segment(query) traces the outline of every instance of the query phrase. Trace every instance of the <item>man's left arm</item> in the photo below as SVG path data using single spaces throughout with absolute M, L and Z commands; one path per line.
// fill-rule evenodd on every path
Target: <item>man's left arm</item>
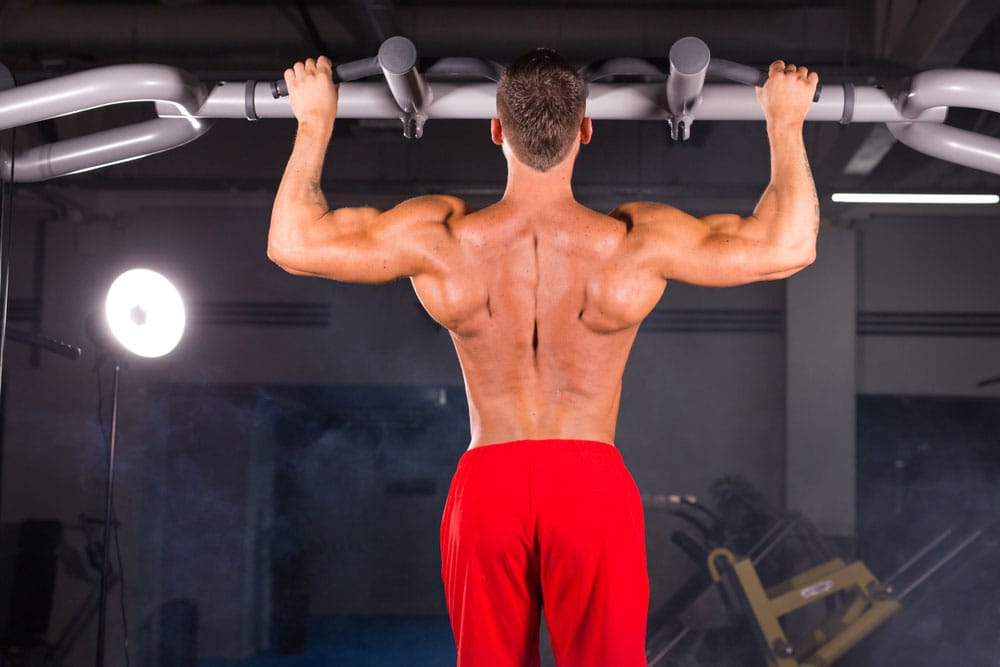
M 428 196 L 409 200 L 385 212 L 369 207 L 330 209 L 320 187 L 322 170 L 337 111 L 337 88 L 332 79 L 332 65 L 326 57 L 299 63 L 285 72 L 292 107 L 298 122 L 295 142 L 273 205 L 268 241 L 268 256 L 286 271 L 300 275 L 312 275 L 350 282 L 385 282 L 402 276 L 413 276 L 433 270 L 439 259 L 438 252 L 448 235 L 446 221 L 465 212 L 464 202 L 452 196 Z

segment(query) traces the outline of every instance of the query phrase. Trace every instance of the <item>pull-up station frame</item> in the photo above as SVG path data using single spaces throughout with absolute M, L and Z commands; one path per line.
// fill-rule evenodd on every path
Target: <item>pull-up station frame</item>
M 281 81 L 222 82 L 210 87 L 178 68 L 150 63 L 102 67 L 0 91 L 0 130 L 16 127 L 113 104 L 154 102 L 157 118 L 25 149 L 15 156 L 0 154 L 0 176 L 19 182 L 40 181 L 120 163 L 178 147 L 203 135 L 218 118 L 255 120 L 294 117 Z M 763 112 L 750 85 L 761 85 L 767 76 L 755 68 L 711 58 L 708 46 L 696 37 L 684 37 L 670 48 L 668 73 L 641 59 L 619 58 L 581 70 L 588 87 L 586 114 L 594 119 L 653 120 L 666 121 L 673 140 L 688 139 L 695 119 L 763 121 Z M 965 69 L 937 69 L 917 74 L 899 94 L 892 96 L 880 86 L 825 85 L 805 120 L 810 121 L 885 123 L 897 140 L 933 157 L 1000 175 L 1000 139 L 944 124 L 949 106 L 967 107 L 1000 113 L 1000 73 Z M 349 83 L 340 87 L 338 118 L 400 119 L 407 138 L 419 138 L 428 119 L 487 119 L 495 116 L 495 83 L 503 69 L 494 62 L 471 58 L 443 58 L 421 73 L 416 48 L 407 38 L 397 36 L 384 41 L 376 57 L 337 66 L 333 79 Z M 606 78 L 642 79 L 640 83 L 600 83 Z M 708 77 L 728 79 L 739 83 L 704 83 Z M 359 81 L 380 74 L 385 81 Z

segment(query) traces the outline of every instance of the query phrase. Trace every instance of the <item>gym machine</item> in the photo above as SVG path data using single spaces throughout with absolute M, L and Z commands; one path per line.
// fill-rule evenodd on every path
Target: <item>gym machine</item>
M 675 531 L 673 541 L 690 557 L 706 565 L 711 583 L 678 614 L 679 623 L 665 632 L 651 633 L 647 655 L 649 667 L 661 666 L 694 633 L 748 625 L 765 664 L 769 667 L 828 667 L 901 609 L 901 601 L 979 538 L 983 531 L 977 530 L 955 540 L 952 530 L 944 531 L 895 570 L 884 582 L 876 578 L 862 561 L 847 562 L 835 556 L 814 567 L 765 588 L 757 569 L 789 536 L 798 532 L 809 542 L 813 552 L 829 553 L 804 517 L 794 514 L 780 516 L 744 557 L 738 557 L 729 549 L 719 546 L 723 532 L 720 518 L 691 497 L 654 496 L 646 505 L 664 508 L 696 529 L 697 538 L 687 531 Z M 821 619 L 792 640 L 782 618 L 822 601 Z M 922 572 L 911 575 L 916 565 L 930 561 Z
M 136 159 L 188 143 L 208 131 L 215 119 L 292 118 L 289 102 L 282 94 L 283 81 L 222 82 L 209 86 L 178 68 L 154 64 L 126 64 L 91 69 L 0 91 L 0 130 L 114 104 L 154 102 L 156 118 L 0 155 L 0 177 L 17 182 L 41 181 Z M 670 47 L 668 72 L 645 60 L 617 57 L 580 71 L 588 85 L 586 114 L 594 119 L 666 120 L 671 139 L 688 139 L 695 120 L 763 120 L 763 114 L 750 85 L 761 85 L 767 76 L 754 68 L 712 58 L 707 44 L 695 37 L 684 37 Z M 1000 139 L 944 124 L 949 107 L 958 106 L 1000 112 L 1000 73 L 965 69 L 938 69 L 917 74 L 892 94 L 881 86 L 825 85 L 805 120 L 810 121 L 885 123 L 898 141 L 934 157 L 1000 175 Z M 345 82 L 340 91 L 338 118 L 401 119 L 405 137 L 420 138 L 428 119 L 495 117 L 495 83 L 503 69 L 498 64 L 477 58 L 442 58 L 421 73 L 416 46 L 398 35 L 385 40 L 375 57 L 338 65 L 333 78 Z M 739 83 L 706 83 L 707 78 L 720 78 Z M 632 82 L 604 82 L 610 79 L 627 79 Z M 383 81 L 361 81 L 379 75 Z

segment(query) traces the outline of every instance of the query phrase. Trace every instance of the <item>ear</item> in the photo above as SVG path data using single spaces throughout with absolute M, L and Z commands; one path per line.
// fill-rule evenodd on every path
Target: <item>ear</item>
M 580 144 L 588 144 L 591 140 L 593 134 L 593 130 L 591 118 L 587 117 L 584 117 L 581 123 L 580 132 Z
M 494 144 L 498 145 L 502 145 L 504 140 L 502 127 L 499 119 L 494 117 L 491 121 L 491 137 Z

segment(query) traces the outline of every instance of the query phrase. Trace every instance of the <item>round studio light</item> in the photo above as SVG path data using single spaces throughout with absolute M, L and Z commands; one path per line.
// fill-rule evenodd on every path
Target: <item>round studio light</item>
M 118 276 L 109 289 L 106 300 L 105 311 L 108 324 L 113 335 L 127 350 L 139 356 L 152 358 L 162 356 L 173 350 L 182 337 L 185 325 L 185 310 L 180 294 L 170 281 L 157 272 L 147 269 L 132 269 Z

